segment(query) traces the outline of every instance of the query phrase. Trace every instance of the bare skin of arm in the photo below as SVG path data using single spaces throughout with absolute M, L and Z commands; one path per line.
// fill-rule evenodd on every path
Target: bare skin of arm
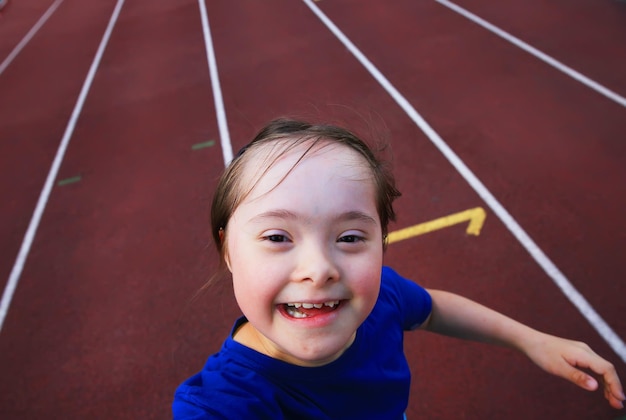
M 470 300 L 454 294 L 437 290 L 429 290 L 433 300 L 433 309 L 430 316 L 420 328 L 448 336 L 488 343 L 502 345 L 519 350 L 545 371 L 568 380 L 589 391 L 594 391 L 599 387 L 598 380 L 580 369 L 588 369 L 596 373 L 601 379 L 604 389 L 604 395 L 613 408 L 623 408 L 623 402 L 626 398 L 616 371 L 612 364 L 595 353 L 589 346 L 582 342 L 565 339 L 540 332 L 486 307 Z

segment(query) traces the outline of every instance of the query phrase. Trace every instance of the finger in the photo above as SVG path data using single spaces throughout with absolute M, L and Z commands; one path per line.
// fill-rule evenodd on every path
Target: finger
M 610 403 L 613 407 L 618 408 L 623 408 L 623 403 L 626 397 L 622 388 L 621 384 L 616 374 L 614 379 L 609 374 L 609 378 L 604 380 L 604 391 L 605 397 Z
M 562 374 L 563 378 L 567 379 L 580 387 L 587 390 L 592 391 L 596 390 L 598 387 L 598 383 L 595 378 L 578 369 L 567 363 L 566 362 Z
M 569 365 L 565 369 L 563 377 L 569 380 L 584 389 L 590 391 L 595 391 L 598 387 L 598 382 L 591 376 Z M 623 401 L 626 399 L 618 379 L 615 374 L 615 382 L 607 383 L 609 382 L 604 381 L 604 395 L 611 406 L 617 409 L 623 408 Z
M 605 389 L 617 399 L 624 400 L 624 393 L 618 376 L 615 367 L 609 362 L 598 355 L 585 345 L 583 346 L 584 352 L 577 354 L 574 359 L 566 360 L 572 367 L 589 369 L 595 373 L 601 376 Z M 581 375 L 570 372 L 574 377 L 573 382 L 582 381 L 584 373 Z M 591 384 L 590 380 L 587 385 Z M 582 385 L 583 388 L 589 389 Z
M 591 369 L 602 376 L 602 380 L 607 398 L 612 397 L 617 401 L 622 401 L 626 399 L 624 392 L 615 368 L 610 362 L 603 360 L 597 366 L 592 366 Z
M 589 349 L 583 357 L 579 357 L 575 360 L 567 360 L 574 367 L 588 368 L 602 377 L 605 398 L 607 399 L 612 407 L 620 409 L 623 408 L 623 401 L 626 400 L 622 386 L 614 366 L 609 362 L 599 356 Z M 594 379 L 595 384 L 588 380 L 582 384 L 583 376 L 590 376 L 580 371 L 578 373 L 570 372 L 572 382 L 579 384 L 582 387 L 589 390 L 593 390 L 597 388 L 597 383 Z

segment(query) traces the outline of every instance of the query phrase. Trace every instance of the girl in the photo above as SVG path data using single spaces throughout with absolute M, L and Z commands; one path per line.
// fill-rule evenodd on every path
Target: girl
M 271 122 L 236 157 L 220 179 L 212 206 L 212 233 L 224 265 L 231 273 L 236 300 L 244 316 L 238 319 L 220 351 L 209 358 L 203 370 L 183 383 L 176 392 L 173 406 L 174 418 L 265 419 L 295 418 L 300 419 L 401 419 L 408 403 L 410 376 L 402 345 L 404 330 L 422 329 L 452 336 L 517 348 L 544 370 L 572 381 L 588 391 L 598 388 L 597 380 L 577 368 L 588 368 L 602 377 L 605 396 L 613 407 L 620 408 L 625 397 L 614 367 L 591 350 L 587 345 L 541 333 L 465 298 L 438 290 L 426 290 L 382 264 L 388 224 L 394 219 L 393 200 L 399 196 L 390 173 L 363 142 L 347 130 L 337 127 L 282 119 Z

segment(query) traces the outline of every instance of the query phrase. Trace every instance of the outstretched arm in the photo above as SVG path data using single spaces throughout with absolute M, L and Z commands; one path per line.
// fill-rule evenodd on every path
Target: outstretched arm
M 614 408 L 623 408 L 623 402 L 626 398 L 614 366 L 591 350 L 585 343 L 569 340 L 542 333 L 475 302 L 451 293 L 435 290 L 429 290 L 433 301 L 432 313 L 422 328 L 429 331 L 460 338 L 512 347 L 526 354 L 533 362 L 546 371 L 566 379 L 585 389 L 592 391 L 598 389 L 598 381 L 580 369 L 590 369 L 602 378 L 605 397 Z

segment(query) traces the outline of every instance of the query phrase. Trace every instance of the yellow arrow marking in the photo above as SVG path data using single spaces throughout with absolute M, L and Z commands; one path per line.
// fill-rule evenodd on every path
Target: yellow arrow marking
M 486 218 L 486 213 L 483 208 L 478 207 L 461 212 L 409 227 L 389 233 L 387 240 L 388 244 L 396 242 L 433 231 L 468 221 L 470 222 L 466 230 L 467 234 L 478 236 Z

